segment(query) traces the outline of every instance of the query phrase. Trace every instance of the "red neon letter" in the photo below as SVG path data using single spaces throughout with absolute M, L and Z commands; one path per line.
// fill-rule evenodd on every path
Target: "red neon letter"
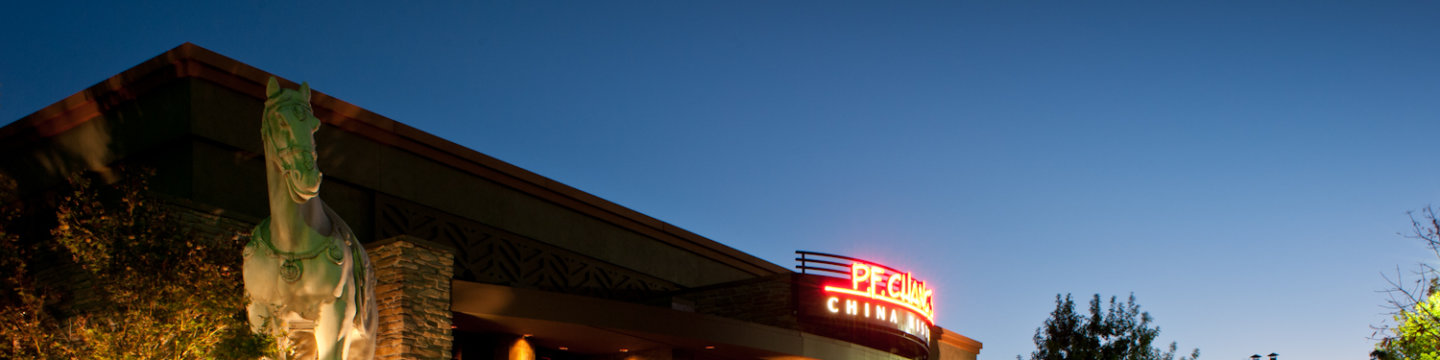
M 885 269 L 878 266 L 873 266 L 873 264 L 870 268 L 870 273 L 869 275 L 870 283 L 868 291 L 871 295 L 878 293 L 879 284 L 884 280 L 884 276 Z
M 885 276 L 887 271 L 885 267 L 857 261 L 851 263 L 851 287 L 847 289 L 829 285 L 822 287 L 825 292 L 845 294 L 861 298 L 878 300 L 907 309 L 920 317 L 924 322 L 932 324 L 934 315 L 933 291 L 927 287 L 925 282 L 916 280 L 911 273 L 897 271 L 891 276 Z M 855 300 L 846 299 L 846 314 L 856 315 L 858 305 Z M 899 323 L 894 311 L 890 314 L 881 313 L 874 316 L 878 319 Z M 864 302 L 865 316 L 870 317 L 871 302 Z M 833 302 L 827 304 L 827 310 L 838 309 Z M 872 304 L 882 311 L 887 308 L 879 304 Z M 834 297 L 830 301 L 837 301 Z
M 852 289 L 856 290 L 860 289 L 860 284 L 870 277 L 870 270 L 869 266 L 861 263 L 854 263 L 852 266 Z
M 896 285 L 903 283 L 902 280 L 903 274 L 895 274 L 890 277 L 887 283 L 886 290 L 887 296 L 894 298 L 901 299 L 902 292 Z

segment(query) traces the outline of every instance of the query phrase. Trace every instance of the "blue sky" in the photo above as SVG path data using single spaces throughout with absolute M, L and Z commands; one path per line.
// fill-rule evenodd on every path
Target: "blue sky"
M 1276 351 L 1288 359 L 1366 358 L 1372 326 L 1385 321 L 1382 273 L 1433 259 L 1419 244 L 1396 235 L 1409 229 L 1406 213 L 1440 200 L 1435 140 L 1440 124 L 1440 5 L 1434 2 L 1226 1 L 1145 2 L 1001 1 L 969 2 L 472 2 L 417 5 L 344 2 L 138 2 L 122 5 L 31 1 L 5 5 L 0 18 L 0 121 L 10 122 L 187 41 L 288 78 L 381 114 L 788 267 L 794 249 L 853 254 L 911 270 L 935 283 L 939 324 L 985 343 L 981 358 L 1006 359 L 1032 351 L 1031 336 L 1052 308 L 1055 293 L 1121 295 L 1133 292 L 1162 328 L 1162 340 L 1200 348 L 1205 359 L 1233 359 Z

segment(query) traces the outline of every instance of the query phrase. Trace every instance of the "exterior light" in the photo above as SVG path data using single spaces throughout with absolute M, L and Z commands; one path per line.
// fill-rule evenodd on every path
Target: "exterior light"
M 820 293 L 818 299 L 807 295 L 802 302 L 808 306 L 804 312 L 829 318 L 840 318 L 894 331 L 924 343 L 930 343 L 935 313 L 934 305 L 935 291 L 912 273 L 856 258 L 820 253 L 796 251 L 801 256 L 795 260 L 802 262 L 797 266 L 804 274 L 807 269 L 836 274 L 841 276 L 828 275 L 817 277 Z M 809 256 L 819 257 L 812 260 Z
M 934 324 L 933 291 L 926 286 L 925 282 L 914 279 L 912 274 L 896 272 L 886 276 L 888 267 L 856 261 L 851 264 L 849 284 L 826 285 L 822 288 L 828 293 L 844 294 L 848 297 L 886 302 L 888 306 L 907 309 L 919 316 L 928 324 Z M 834 313 L 838 312 L 838 307 L 827 305 Z M 885 317 L 877 317 L 883 321 Z
M 703 348 L 707 350 L 711 350 L 715 349 L 715 346 L 711 345 L 708 345 Z
M 558 350 L 563 351 L 568 351 L 569 349 L 568 347 L 564 346 L 560 346 L 559 345 Z
M 522 337 L 525 338 L 530 338 L 534 335 L 530 334 L 523 334 Z
M 623 353 L 628 353 L 629 351 L 629 349 L 627 348 L 620 348 L 619 351 Z
M 1253 360 L 1259 360 L 1262 356 L 1258 354 L 1255 354 L 1249 357 Z
M 535 351 L 526 340 L 522 338 L 523 339 L 517 339 L 514 344 L 510 349 L 508 358 L 513 359 L 534 360 L 536 357 Z
M 1268 355 L 1269 360 L 1277 360 L 1278 357 L 1278 353 L 1275 353 L 1273 352 L 1269 354 Z

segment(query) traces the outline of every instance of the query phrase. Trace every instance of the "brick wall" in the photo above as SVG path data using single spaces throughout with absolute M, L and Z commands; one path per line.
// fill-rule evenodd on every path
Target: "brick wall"
M 367 244 L 367 251 L 376 272 L 377 282 L 375 293 L 380 316 L 375 357 L 380 360 L 399 359 L 450 359 L 453 335 L 451 331 L 452 317 L 450 306 L 451 281 L 453 273 L 453 248 L 410 236 L 403 235 Z

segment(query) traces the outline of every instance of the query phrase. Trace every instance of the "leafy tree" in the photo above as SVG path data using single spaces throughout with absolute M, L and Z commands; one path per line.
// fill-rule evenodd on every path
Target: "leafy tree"
M 272 340 L 251 334 L 244 316 L 245 296 L 240 274 L 242 237 L 218 223 L 219 219 L 163 203 L 152 196 L 144 180 L 149 174 L 130 174 L 115 184 L 100 184 L 94 174 L 71 177 L 68 184 L 51 196 L 36 196 L 21 202 L 12 182 L 0 177 L 0 295 L 0 358 L 71 359 L 75 358 L 174 359 L 257 358 L 273 347 Z
M 1172 342 L 1166 350 L 1151 346 L 1161 330 L 1151 324 L 1153 318 L 1146 312 L 1141 312 L 1133 294 L 1123 303 L 1119 303 L 1112 295 L 1107 309 L 1102 309 L 1099 293 L 1090 300 L 1088 317 L 1076 312 L 1074 303 L 1069 293 L 1062 297 L 1057 293 L 1055 309 L 1041 327 L 1037 328 L 1034 338 L 1036 350 L 1029 355 L 1031 360 L 1103 359 L 1108 360 L 1175 360 L 1177 344 Z M 1200 350 L 1194 349 L 1188 358 L 1181 355 L 1180 360 L 1193 360 L 1198 358 Z M 1023 359 L 1017 355 L 1017 360 Z
M 1399 275 L 1387 279 L 1391 287 L 1389 305 L 1393 310 L 1394 327 L 1385 326 L 1378 328 L 1376 333 L 1381 339 L 1371 357 L 1381 359 L 1411 359 L 1440 360 L 1440 280 L 1436 268 L 1422 263 L 1413 283 L 1405 284 Z M 1411 212 L 1412 234 L 1407 237 L 1422 241 L 1440 258 L 1440 222 L 1432 208 L 1426 207 L 1418 218 Z
M 1440 314 L 1440 293 L 1432 291 L 1428 299 L 1414 304 L 1412 308 L 1398 312 L 1395 316 L 1396 326 L 1392 329 L 1394 336 L 1383 339 L 1377 347 L 1376 357 L 1383 359 L 1412 359 L 1435 360 L 1440 359 L 1440 339 L 1436 333 L 1440 328 L 1440 322 L 1437 322 L 1436 314 Z

